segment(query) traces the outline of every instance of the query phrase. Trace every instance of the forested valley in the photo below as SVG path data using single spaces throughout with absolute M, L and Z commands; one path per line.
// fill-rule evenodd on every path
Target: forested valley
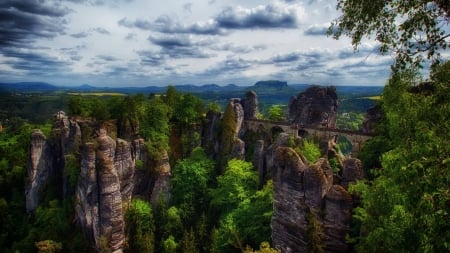
M 97 231 L 95 225 L 89 230 L 80 218 L 79 206 L 83 167 L 89 147 L 97 150 L 95 166 L 100 171 L 107 168 L 107 162 L 99 166 L 99 155 L 106 132 L 117 146 L 124 144 L 116 138 L 130 141 L 142 139 L 140 157 L 133 158 L 134 179 L 120 184 L 121 190 L 133 185 L 134 189 L 119 193 L 124 238 L 120 248 L 127 252 L 277 252 L 273 239 L 274 178 L 277 169 L 261 172 L 255 165 L 255 150 L 261 133 L 249 131 L 239 136 L 237 112 L 230 101 L 225 108 L 215 103 L 206 103 L 194 95 L 180 92 L 169 86 L 163 94 L 97 97 L 74 95 L 61 104 L 68 116 L 58 113 L 44 124 L 38 124 L 19 118 L 12 118 L 4 124 L 0 134 L 1 246 L 4 252 L 108 252 L 113 250 L 111 242 L 115 238 L 103 236 L 106 230 Z M 381 117 L 373 127 L 374 135 L 357 155 L 362 162 L 365 178 L 347 186 L 354 200 L 353 217 L 345 235 L 345 252 L 379 252 L 406 251 L 447 252 L 450 246 L 449 199 L 449 126 L 450 62 L 434 66 L 428 79 L 423 80 L 414 71 L 403 71 L 392 75 L 377 105 Z M 290 149 L 276 149 L 300 157 L 305 164 L 313 164 L 322 157 L 331 169 L 335 182 L 345 180 L 345 167 L 339 145 L 323 147 L 320 140 L 312 137 L 296 138 L 288 137 L 286 146 Z M 34 183 L 43 183 L 36 193 L 37 200 L 24 197 L 25 188 L 29 193 L 34 159 L 30 142 L 37 130 L 54 148 L 60 145 L 66 147 L 62 154 L 46 154 L 54 161 L 46 160 L 52 170 Z M 330 250 L 322 220 L 327 217 L 311 209 L 305 230 L 308 252 L 322 252 Z M 70 145 L 58 143 L 66 130 L 57 123 L 67 119 L 80 125 L 78 136 Z M 265 114 L 257 113 L 256 118 L 287 120 L 288 115 L 276 105 Z M 283 134 L 271 132 L 265 139 L 267 146 L 274 145 Z M 362 119 L 347 113 L 343 115 L 347 121 L 362 123 Z M 236 150 L 239 137 L 244 141 L 244 151 Z M 279 165 L 283 161 L 274 161 L 278 170 L 287 165 Z M 97 238 L 88 233 L 99 233 Z
M 5 252 L 337 252 L 450 252 L 450 120 L 450 63 L 448 59 L 450 6 L 448 1 L 354 1 L 338 0 L 335 8 L 343 14 L 331 22 L 327 34 L 337 39 L 348 35 L 355 50 L 363 48 L 367 38 L 377 40 L 376 51 L 383 55 L 393 52 L 391 74 L 381 94 L 369 94 L 355 98 L 341 87 L 303 86 L 289 87 L 286 82 L 272 81 L 259 82 L 243 93 L 233 84 L 216 92 L 209 90 L 194 94 L 170 86 L 165 90 L 142 93 L 115 93 L 110 90 L 89 93 L 60 90 L 55 92 L 34 92 L 25 85 L 0 84 L 0 248 Z M 356 63 L 363 71 L 366 60 Z

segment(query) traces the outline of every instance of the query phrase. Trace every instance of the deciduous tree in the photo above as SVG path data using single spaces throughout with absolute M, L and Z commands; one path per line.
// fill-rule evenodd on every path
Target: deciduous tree
M 439 61 L 441 50 L 448 49 L 450 33 L 448 28 L 450 19 L 450 2 L 447 0 L 437 0 L 433 1 L 423 0 L 400 0 L 396 1 L 376 0 L 371 1 L 361 0 L 338 0 L 337 6 L 337 10 L 342 11 L 342 15 L 333 21 L 327 33 L 337 39 L 344 35 L 351 37 L 353 47 L 357 50 L 365 37 L 374 37 L 380 44 L 379 51 L 383 54 L 393 51 L 396 55 L 396 66 L 403 67 L 410 64 L 420 64 L 425 56 L 429 59 L 435 62 Z

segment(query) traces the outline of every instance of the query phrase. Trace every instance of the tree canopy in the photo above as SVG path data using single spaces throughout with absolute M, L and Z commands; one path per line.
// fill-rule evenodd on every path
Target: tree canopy
M 393 51 L 396 55 L 395 67 L 404 67 L 410 64 L 419 65 L 424 59 L 424 55 L 428 59 L 434 62 L 438 62 L 440 58 L 440 52 L 448 48 L 450 35 L 449 25 L 450 19 L 450 2 L 447 0 L 438 0 L 434 1 L 422 0 L 400 0 L 396 1 L 376 0 L 371 1 L 359 0 L 338 0 L 336 9 L 342 11 L 342 15 L 334 20 L 329 28 L 328 33 L 337 39 L 344 35 L 350 37 L 355 50 L 359 47 L 364 37 L 374 37 L 380 44 L 379 51 L 383 54 Z
M 383 169 L 375 171 L 375 179 L 366 183 L 360 182 L 352 189 L 361 194 L 362 206 L 355 210 L 355 218 L 361 222 L 361 232 L 359 242 L 357 246 L 361 252 L 450 252 L 450 224 L 449 220 L 450 210 L 450 176 L 449 137 L 450 125 L 448 118 L 450 114 L 450 62 L 441 65 L 437 65 L 432 69 L 429 82 L 415 85 L 416 73 L 409 71 L 400 72 L 393 75 L 383 93 L 383 108 L 386 114 L 384 126 L 386 138 L 390 143 L 384 144 L 393 147 L 381 155 L 381 164 Z

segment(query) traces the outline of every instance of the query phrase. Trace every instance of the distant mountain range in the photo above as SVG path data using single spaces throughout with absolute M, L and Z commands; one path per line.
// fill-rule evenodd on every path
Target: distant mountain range
M 145 93 L 143 94 L 154 93 L 161 93 L 166 91 L 167 87 L 156 86 L 138 87 L 98 87 L 87 84 L 85 84 L 78 86 L 58 86 L 43 82 L 21 82 L 17 83 L 0 83 L 0 91 L 36 93 L 43 92 L 55 92 L 59 91 L 76 92 L 116 92 L 128 94 Z M 194 85 L 192 84 L 178 85 L 174 85 L 175 89 L 181 92 L 202 93 L 208 92 L 215 93 L 219 93 L 223 92 L 228 93 L 240 92 L 249 90 L 253 90 L 262 95 L 266 93 L 273 94 L 273 92 L 282 93 L 288 93 L 292 95 L 296 95 L 301 91 L 312 85 L 310 84 L 287 84 L 287 82 L 275 80 L 271 80 L 267 81 L 260 81 L 251 86 L 238 86 L 234 84 L 229 84 L 225 86 L 221 86 L 216 84 Z M 359 94 L 363 93 L 374 94 L 381 94 L 383 87 L 379 86 L 336 86 L 338 93 Z

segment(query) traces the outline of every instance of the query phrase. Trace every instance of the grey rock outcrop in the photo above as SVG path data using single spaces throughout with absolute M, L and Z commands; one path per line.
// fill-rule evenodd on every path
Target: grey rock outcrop
M 359 159 L 353 158 L 347 158 L 343 161 L 343 165 L 342 176 L 341 185 L 346 189 L 348 189 L 348 185 L 357 181 L 364 179 L 365 175 L 362 165 L 361 161 Z
M 288 112 L 289 121 L 292 123 L 317 127 L 335 128 L 336 126 L 338 102 L 338 99 L 335 87 L 325 87 L 313 86 L 302 92 L 296 97 L 292 97 L 288 104 L 289 114 Z
M 272 222 L 272 238 L 274 247 L 284 252 L 308 252 L 308 245 L 311 241 L 315 233 L 320 236 L 320 246 L 327 252 L 347 252 L 349 247 L 344 238 L 349 231 L 351 222 L 353 202 L 352 197 L 341 185 L 334 184 L 332 169 L 326 159 L 320 159 L 313 164 L 307 164 L 305 160 L 290 147 L 280 146 L 276 150 L 273 169 L 274 203 Z M 350 164 L 357 164 L 356 159 L 347 161 L 349 170 L 352 171 Z
M 262 185 L 265 181 L 267 175 L 267 171 L 264 165 L 265 165 L 265 161 L 264 141 L 262 140 L 257 140 L 254 145 L 254 149 L 252 163 L 254 167 L 258 172 L 260 185 Z
M 151 193 L 151 202 L 153 206 L 157 206 L 160 196 L 164 199 L 165 203 L 169 203 L 170 197 L 170 184 L 171 170 L 168 153 L 164 151 L 161 158 L 158 162 L 155 170 L 156 174 L 156 178 Z
M 121 139 L 117 139 L 116 149 L 115 153 L 114 162 L 114 167 L 116 168 L 118 175 L 120 184 L 120 188 L 122 199 L 125 203 L 130 203 L 132 195 L 134 186 L 134 182 L 133 180 L 135 169 L 135 160 L 133 156 L 132 147 L 129 142 Z
M 202 134 L 202 142 L 201 146 L 205 149 L 205 151 L 210 157 L 214 157 L 215 155 L 219 153 L 219 141 L 218 130 L 220 126 L 222 112 L 208 111 L 205 119 L 203 123 Z
M 114 165 L 114 160 L 116 148 L 116 143 L 112 138 L 107 135 L 105 130 L 100 129 L 98 139 L 97 137 L 98 147 L 96 151 L 96 160 L 98 180 L 99 204 L 99 208 L 100 237 L 104 238 L 108 241 L 110 250 L 114 251 L 122 249 L 125 240 L 124 227 L 124 221 L 122 209 L 122 202 L 119 177 L 117 170 Z
M 349 247 L 345 238 L 349 231 L 352 218 L 352 210 L 353 206 L 352 197 L 341 185 L 333 185 L 326 195 L 324 200 L 323 217 L 322 228 L 323 226 L 323 236 L 322 240 L 326 252 L 347 252 Z
M 250 119 L 250 120 L 255 119 L 257 119 L 259 113 L 258 106 L 258 101 L 256 92 L 252 91 L 248 91 L 245 96 L 245 97 L 241 102 L 244 112 L 244 118 L 245 120 Z
M 99 201 L 96 164 L 96 152 L 94 143 L 87 143 L 83 146 L 81 156 L 82 156 L 80 170 L 80 175 L 75 195 L 75 211 L 78 224 L 83 228 L 86 234 L 93 244 L 98 248 L 100 244 L 99 204 Z
M 231 98 L 229 102 L 233 107 L 235 117 L 236 127 L 236 132 L 235 130 L 236 136 L 234 137 L 237 137 L 240 132 L 244 119 L 244 110 L 240 102 L 242 101 L 238 98 L 233 98 L 232 100 Z
M 230 156 L 233 158 L 241 160 L 244 160 L 245 158 L 245 142 L 238 138 L 236 138 L 233 143 Z
M 28 177 L 28 181 L 27 186 L 25 191 L 26 199 L 26 206 L 27 212 L 31 212 L 35 210 L 39 203 L 42 188 L 46 183 L 49 177 L 52 170 L 52 159 L 50 158 L 50 154 L 49 145 L 46 137 L 41 130 L 35 129 L 31 135 L 31 140 L 29 150 L 29 163 L 27 167 Z
M 363 123 L 361 127 L 361 131 L 364 133 L 374 133 L 375 131 L 376 126 L 381 122 L 384 116 L 381 106 L 375 106 L 368 109 L 365 114 Z

